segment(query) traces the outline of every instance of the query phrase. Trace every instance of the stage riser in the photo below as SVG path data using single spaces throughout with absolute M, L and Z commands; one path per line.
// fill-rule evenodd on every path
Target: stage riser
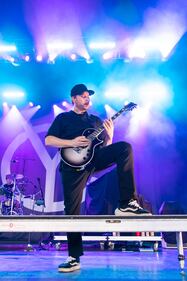
M 174 217 L 160 218 L 163 216 L 154 216 L 145 218 L 135 217 L 131 218 L 105 217 L 103 218 L 100 216 L 92 218 L 93 217 L 82 217 L 76 218 L 74 217 L 68 218 L 65 216 L 45 218 L 47 217 L 27 217 L 0 217 L 0 232 L 146 232 L 183 232 L 187 231 L 187 216 L 175 218 Z

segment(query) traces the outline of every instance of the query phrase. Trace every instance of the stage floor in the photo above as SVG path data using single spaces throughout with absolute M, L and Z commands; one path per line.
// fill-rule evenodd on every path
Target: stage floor
M 67 257 L 67 251 L 56 251 L 37 250 L 33 252 L 26 252 L 22 249 L 12 250 L 10 248 L 5 250 L 1 246 L 0 253 L 0 279 L 5 280 L 46 280 L 44 281 L 53 280 L 88 280 L 124 280 L 149 281 L 154 280 L 171 281 L 178 280 L 182 281 L 187 280 L 186 277 L 180 275 L 180 272 L 177 257 L 177 250 L 173 249 L 165 249 L 160 252 L 138 252 L 106 251 L 97 250 L 91 251 L 89 250 L 85 251 L 85 255 L 81 259 L 81 270 L 71 273 L 58 273 L 57 270 L 58 265 Z

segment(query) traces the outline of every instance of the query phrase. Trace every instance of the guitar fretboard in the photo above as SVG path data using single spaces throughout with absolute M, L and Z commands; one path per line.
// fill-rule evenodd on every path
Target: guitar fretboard
M 114 120 L 124 112 L 130 111 L 137 107 L 137 104 L 131 102 L 125 106 L 111 117 L 112 120 Z M 92 141 L 101 134 L 104 130 L 104 126 L 102 125 L 100 126 L 93 132 L 89 135 L 88 134 L 87 138 Z

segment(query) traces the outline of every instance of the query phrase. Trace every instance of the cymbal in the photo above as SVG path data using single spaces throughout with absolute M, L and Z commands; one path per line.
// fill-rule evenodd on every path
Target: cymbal
M 24 175 L 22 174 L 11 174 L 10 176 L 13 181 L 13 179 L 16 180 L 14 179 L 19 180 L 24 178 Z
M 15 177 L 16 180 L 19 180 L 24 178 L 24 175 L 22 174 L 16 174 Z
M 33 195 L 31 194 L 27 195 L 25 195 L 24 198 L 33 198 Z

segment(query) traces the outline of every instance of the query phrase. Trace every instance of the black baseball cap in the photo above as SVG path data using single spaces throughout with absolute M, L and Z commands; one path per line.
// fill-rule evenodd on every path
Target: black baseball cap
M 92 90 L 87 89 L 87 87 L 83 84 L 78 84 L 74 86 L 71 90 L 71 96 L 82 95 L 83 92 L 87 91 L 89 94 L 89 95 L 93 95 L 95 92 Z

